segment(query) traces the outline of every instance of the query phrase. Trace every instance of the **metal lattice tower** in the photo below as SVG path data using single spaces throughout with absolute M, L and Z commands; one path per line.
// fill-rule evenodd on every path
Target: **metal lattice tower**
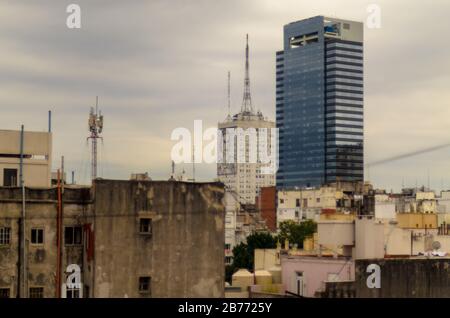
M 250 87 L 249 65 L 249 52 L 248 37 L 248 33 L 246 36 L 246 55 L 245 72 L 244 89 L 243 100 L 241 108 L 241 112 L 244 113 L 253 113 L 253 109 L 252 105 Z
M 91 107 L 89 118 L 89 130 L 91 134 L 87 139 L 88 141 L 90 138 L 92 144 L 91 153 L 91 180 L 97 179 L 97 140 L 102 138 L 100 135 L 102 131 L 103 127 L 103 115 L 101 115 L 101 111 L 98 110 L 98 95 L 96 98 L 96 103 L 95 110 Z

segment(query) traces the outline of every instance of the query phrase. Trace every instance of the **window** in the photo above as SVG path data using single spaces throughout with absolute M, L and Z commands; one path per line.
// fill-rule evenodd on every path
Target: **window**
M 65 233 L 64 235 L 65 239 L 65 245 L 81 245 L 82 243 L 82 227 L 80 226 L 75 226 L 71 227 L 65 227 Z
M 13 187 L 17 186 L 17 169 L 11 169 L 5 168 L 3 171 L 3 186 L 9 186 Z
M 320 198 L 316 198 L 316 202 L 319 203 L 320 203 Z
M 83 296 L 85 298 L 89 298 L 89 290 L 90 290 L 88 285 L 84 285 L 84 289 Z
M 231 246 L 230 244 L 225 244 L 225 249 L 228 250 L 232 247 Z
M 300 207 L 300 199 L 296 199 L 296 207 Z
M 0 288 L 0 298 L 10 298 L 10 289 L 8 288 Z
M 225 259 L 225 264 L 229 265 L 230 264 L 232 263 L 232 257 L 228 256 L 226 256 Z
M 142 293 L 150 293 L 151 291 L 151 278 L 149 277 L 139 277 L 139 292 Z
M 142 234 L 152 235 L 152 219 L 150 218 L 141 218 L 140 221 L 140 228 L 139 232 Z
M 284 199 L 280 199 L 280 204 L 284 204 Z
M 44 230 L 41 228 L 35 228 L 31 229 L 31 243 L 34 244 L 43 244 L 44 240 Z
M 80 290 L 78 289 L 67 289 L 66 292 L 66 298 L 80 298 Z
M 10 235 L 11 229 L 8 227 L 0 227 L 0 245 L 6 245 L 10 244 Z
M 29 297 L 32 298 L 43 298 L 44 294 L 44 288 L 42 287 L 31 287 L 29 290 Z

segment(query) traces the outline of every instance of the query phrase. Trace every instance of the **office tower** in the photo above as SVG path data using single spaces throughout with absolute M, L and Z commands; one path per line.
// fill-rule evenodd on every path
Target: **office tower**
M 276 124 L 279 129 L 279 166 L 276 183 L 278 188 L 307 187 L 319 186 L 327 183 L 363 180 L 363 23 L 320 16 L 284 25 L 284 43 L 283 50 L 276 53 Z
M 222 144 L 218 148 L 223 154 L 224 161 L 218 163 L 217 170 L 218 179 L 225 184 L 226 190 L 232 192 L 236 200 L 241 204 L 255 204 L 255 198 L 259 193 L 259 188 L 269 186 L 276 184 L 274 174 L 264 174 L 262 168 L 266 165 L 260 162 L 260 152 L 266 150 L 271 151 L 270 143 L 271 137 L 271 128 L 275 128 L 275 123 L 269 120 L 259 111 L 255 111 L 252 103 L 250 89 L 249 62 L 249 53 L 248 38 L 247 36 L 244 90 L 242 105 L 240 112 L 232 116 L 228 115 L 225 121 L 218 124 L 218 127 L 223 137 Z M 256 130 L 256 147 L 249 147 L 249 135 L 244 136 L 243 142 L 239 144 L 239 137 L 230 135 L 230 132 L 235 133 L 241 128 L 244 133 L 248 133 L 250 128 Z M 238 160 L 238 152 L 239 148 L 244 152 L 243 161 Z M 256 160 L 252 163 L 250 151 L 256 152 Z M 234 159 L 229 162 L 225 160 L 231 151 Z M 228 138 L 234 138 L 233 144 L 227 143 Z M 267 129 L 265 134 L 261 131 L 262 128 Z

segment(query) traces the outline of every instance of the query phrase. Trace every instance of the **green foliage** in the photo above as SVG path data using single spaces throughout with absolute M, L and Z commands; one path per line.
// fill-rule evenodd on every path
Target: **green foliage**
M 247 244 L 243 243 L 238 244 L 240 245 L 236 245 L 233 249 L 233 267 L 236 269 L 244 268 L 251 269 L 250 257 Z
M 233 263 L 230 265 L 225 267 L 225 280 L 231 283 L 231 277 L 238 269 L 243 268 L 247 269 L 252 271 L 254 267 L 254 250 L 259 249 L 276 248 L 276 239 L 270 233 L 262 232 L 257 232 L 252 234 L 247 237 L 247 243 L 241 243 L 233 248 Z
M 257 249 L 266 249 L 275 248 L 276 246 L 277 241 L 275 237 L 273 237 L 270 233 L 264 232 L 257 232 L 252 234 L 247 237 L 247 249 L 249 257 L 250 269 L 254 270 L 253 269 L 254 265 L 254 250 Z
M 236 269 L 233 264 L 229 265 L 226 265 L 225 268 L 225 281 L 230 283 L 231 285 L 232 279 L 232 275 L 239 269 Z
M 298 247 L 301 248 L 303 247 L 303 240 L 308 237 L 310 237 L 316 232 L 317 228 L 317 224 L 312 220 L 308 220 L 298 223 L 292 220 L 288 220 L 280 223 L 279 227 L 280 231 L 278 238 L 281 244 L 284 244 L 284 240 L 288 239 L 290 244 L 297 244 Z

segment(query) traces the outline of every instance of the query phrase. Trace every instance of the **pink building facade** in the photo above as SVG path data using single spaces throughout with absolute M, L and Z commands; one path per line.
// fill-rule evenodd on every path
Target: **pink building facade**
M 282 257 L 281 261 L 282 275 L 282 281 L 285 291 L 305 297 L 314 297 L 316 292 L 323 290 L 326 281 L 353 281 L 355 278 L 355 265 L 352 259 L 341 257 L 336 258 L 327 256 L 297 256 L 287 255 Z

